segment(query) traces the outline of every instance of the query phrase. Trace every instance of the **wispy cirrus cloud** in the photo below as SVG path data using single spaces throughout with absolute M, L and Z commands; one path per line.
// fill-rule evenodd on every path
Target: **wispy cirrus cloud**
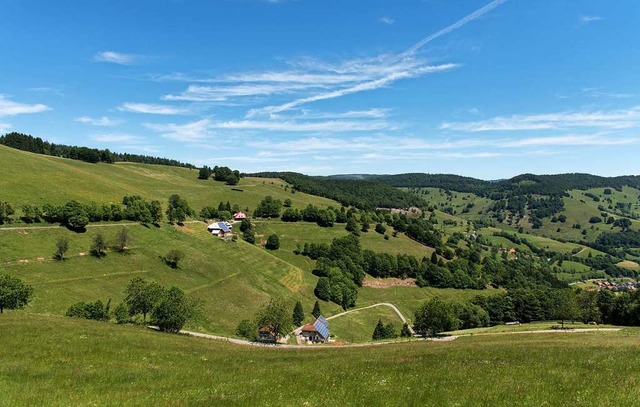
M 579 23 L 583 25 L 602 20 L 603 18 L 599 16 L 595 16 L 581 15 L 583 16 L 579 16 Z
M 392 18 L 388 17 L 382 17 L 378 20 L 381 22 L 388 25 L 393 25 L 395 22 L 396 21 Z
M 295 108 L 302 105 L 317 101 L 337 98 L 352 94 L 373 90 L 387 86 L 399 80 L 418 77 L 426 74 L 447 71 L 459 67 L 461 64 L 450 63 L 432 66 L 425 66 L 412 70 L 399 70 L 378 79 L 366 82 L 359 83 L 353 86 L 328 92 L 316 94 L 279 105 L 269 106 L 251 110 L 247 113 L 247 117 L 252 117 L 262 114 L 273 114 L 278 113 Z
M 343 133 L 371 131 L 394 130 L 396 126 L 383 120 L 313 120 L 308 121 L 288 120 L 245 120 L 217 121 L 207 118 L 182 124 L 172 123 L 163 124 L 151 123 L 145 123 L 145 127 L 161 133 L 163 137 L 175 140 L 188 141 L 196 141 L 214 137 L 219 130 L 236 131 L 288 132 Z
M 258 109 L 251 109 L 247 114 L 247 118 L 262 114 L 274 114 L 306 104 L 322 100 L 337 98 L 344 96 L 372 90 L 387 86 L 399 80 L 419 77 L 427 74 L 446 71 L 460 66 L 460 64 L 451 63 L 432 66 L 428 66 L 424 63 L 415 59 L 416 53 L 427 44 L 451 32 L 456 30 L 477 19 L 506 2 L 506 0 L 495 0 L 452 24 L 422 39 L 400 54 L 389 56 L 380 56 L 378 64 L 371 64 L 367 67 L 369 71 L 378 71 L 377 77 L 368 78 L 348 87 L 301 98 L 279 105 L 266 106 Z M 413 69 L 407 69 L 402 65 L 408 62 L 417 64 Z M 385 74 L 381 74 L 385 70 L 389 71 Z
M 87 116 L 82 116 L 74 119 L 74 121 L 95 126 L 107 127 L 114 126 L 121 124 L 122 122 L 121 120 L 111 119 L 105 116 L 98 118 L 94 118 Z
M 95 134 L 90 137 L 93 141 L 111 146 L 117 149 L 121 148 L 127 151 L 138 151 L 144 153 L 156 153 L 160 150 L 155 146 L 150 144 L 148 139 L 144 137 L 127 133 L 101 133 L 99 134 Z
M 428 152 L 440 152 L 448 150 L 456 150 L 460 153 L 468 153 L 479 148 L 498 150 L 544 147 L 566 147 L 616 145 L 631 145 L 640 144 L 640 137 L 619 137 L 602 134 L 572 134 L 572 135 L 540 137 L 476 139 L 469 138 L 456 140 L 429 140 L 421 138 L 397 138 L 383 135 L 351 138 L 333 137 L 306 137 L 295 140 L 256 140 L 248 143 L 251 147 L 263 149 L 258 155 L 264 157 L 274 157 L 292 155 L 302 155 L 322 151 L 376 152 L 382 154 L 386 154 L 400 151 L 414 154 Z
M 440 125 L 441 129 L 471 132 L 502 131 L 517 131 L 563 129 L 568 128 L 598 128 L 614 130 L 631 128 L 640 126 L 640 105 L 626 109 L 603 111 L 581 112 L 564 112 L 544 114 L 499 116 L 485 120 L 465 122 L 445 122 Z
M 38 113 L 50 110 L 52 109 L 46 105 L 42 104 L 33 104 L 21 103 L 10 100 L 7 96 L 0 94 L 0 117 L 5 116 L 13 116 L 23 114 L 29 114 Z
M 162 96 L 162 100 L 173 101 L 210 102 L 220 102 L 238 98 L 248 97 L 265 96 L 297 92 L 312 87 L 312 85 L 298 84 L 239 84 L 232 86 L 210 86 L 190 85 L 185 91 L 178 94 L 170 94 Z
M 136 144 L 146 140 L 142 137 L 133 135 L 125 133 L 104 133 L 102 134 L 98 134 L 91 136 L 92 140 L 100 142 L 109 143 L 115 143 Z
M 125 112 L 138 113 L 148 114 L 167 115 L 182 115 L 194 113 L 191 109 L 187 108 L 177 107 L 169 105 L 153 104 L 137 103 L 127 102 L 117 107 L 117 110 Z
M 96 62 L 101 62 L 112 63 L 122 65 L 131 65 L 141 60 L 141 56 L 139 55 L 122 53 L 113 51 L 102 51 L 94 54 L 93 59 Z

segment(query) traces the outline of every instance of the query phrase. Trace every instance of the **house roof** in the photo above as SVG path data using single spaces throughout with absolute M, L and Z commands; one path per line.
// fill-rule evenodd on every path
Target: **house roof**
M 237 212 L 233 214 L 233 217 L 236 218 L 246 218 L 246 214 L 242 212 Z
M 226 233 L 232 232 L 229 226 L 224 222 L 213 222 L 215 223 L 210 224 L 207 229 L 210 230 L 220 230 Z
M 312 324 L 305 324 L 301 329 L 302 332 L 317 332 L 317 331 L 316 327 Z
M 329 337 L 328 321 L 322 316 L 320 315 L 313 324 L 313 325 L 317 331 L 324 339 L 328 339 Z

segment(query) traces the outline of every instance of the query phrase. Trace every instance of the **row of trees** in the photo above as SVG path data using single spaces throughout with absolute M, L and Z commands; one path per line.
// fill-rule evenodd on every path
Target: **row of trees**
M 198 179 L 206 180 L 213 176 L 216 181 L 220 181 L 224 182 L 228 185 L 236 185 L 239 183 L 241 176 L 240 172 L 237 170 L 232 170 L 225 166 L 216 166 L 212 168 L 204 166 L 199 170 Z
M 149 201 L 139 196 L 124 196 L 121 204 L 112 203 L 99 205 L 95 202 L 84 204 L 76 200 L 71 200 L 63 205 L 45 204 L 41 207 L 30 204 L 23 205 L 21 218 L 24 222 L 29 223 L 45 221 L 51 223 L 59 223 L 67 226 L 72 229 L 82 229 L 91 222 L 128 220 L 148 224 L 159 224 L 163 219 L 162 202 L 155 200 Z M 189 205 L 185 199 L 176 194 L 169 196 L 168 206 L 165 214 L 170 222 L 184 222 L 186 218 L 195 216 L 195 212 Z M 12 221 L 15 211 L 8 202 L 0 202 L 0 224 Z
M 124 292 L 124 300 L 112 312 L 110 308 L 111 299 L 105 305 L 99 300 L 92 302 L 79 302 L 72 305 L 65 314 L 70 317 L 82 318 L 103 321 L 108 321 L 113 317 L 117 323 L 132 323 L 137 318 L 142 317 L 141 323 L 145 324 L 149 314 L 151 323 L 158 326 L 160 330 L 168 332 L 179 332 L 188 321 L 197 317 L 200 311 L 200 302 L 190 298 L 179 288 L 174 286 L 168 289 L 154 282 L 148 282 L 142 278 L 138 277 L 130 281 Z
M 192 168 L 196 166 L 171 159 L 127 153 L 116 153 L 112 152 L 108 149 L 99 149 L 50 143 L 41 139 L 41 138 L 16 132 L 12 132 L 0 137 L 0 143 L 9 147 L 25 151 L 41 154 L 66 158 L 92 163 L 102 162 L 106 163 L 123 162 L 131 162 Z

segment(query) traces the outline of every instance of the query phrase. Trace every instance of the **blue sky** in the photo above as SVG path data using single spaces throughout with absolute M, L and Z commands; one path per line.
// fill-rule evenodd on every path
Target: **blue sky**
M 17 130 L 56 142 L 174 158 L 198 165 L 225 165 L 245 171 L 297 171 L 309 174 L 426 172 L 459 174 L 487 179 L 504 178 L 523 173 L 587 172 L 603 175 L 640 174 L 640 124 L 640 7 L 636 0 L 510 0 L 506 1 L 446 0 L 311 0 L 271 1 L 249 0 L 201 1 L 182 0 L 74 1 L 2 0 L 0 8 L 0 133 Z

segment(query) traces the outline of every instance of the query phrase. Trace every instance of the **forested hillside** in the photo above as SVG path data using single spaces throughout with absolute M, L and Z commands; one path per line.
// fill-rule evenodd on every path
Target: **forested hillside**
M 171 166 L 190 168 L 195 168 L 195 166 L 172 159 L 149 156 L 136 154 L 112 152 L 108 149 L 101 149 L 73 146 L 51 143 L 40 138 L 16 132 L 12 132 L 0 137 L 0 144 L 13 148 L 24 151 L 52 156 L 72 159 L 92 163 L 103 162 L 103 163 L 126 162 L 130 162 Z
M 394 208 L 407 208 L 421 205 L 421 200 L 412 195 L 381 183 L 368 181 L 347 179 L 338 179 L 330 177 L 310 176 L 292 172 L 262 172 L 248 175 L 255 177 L 280 178 L 292 185 L 295 189 L 309 194 L 316 195 L 335 200 L 346 206 L 354 206 L 361 209 L 372 209 L 377 207 Z

